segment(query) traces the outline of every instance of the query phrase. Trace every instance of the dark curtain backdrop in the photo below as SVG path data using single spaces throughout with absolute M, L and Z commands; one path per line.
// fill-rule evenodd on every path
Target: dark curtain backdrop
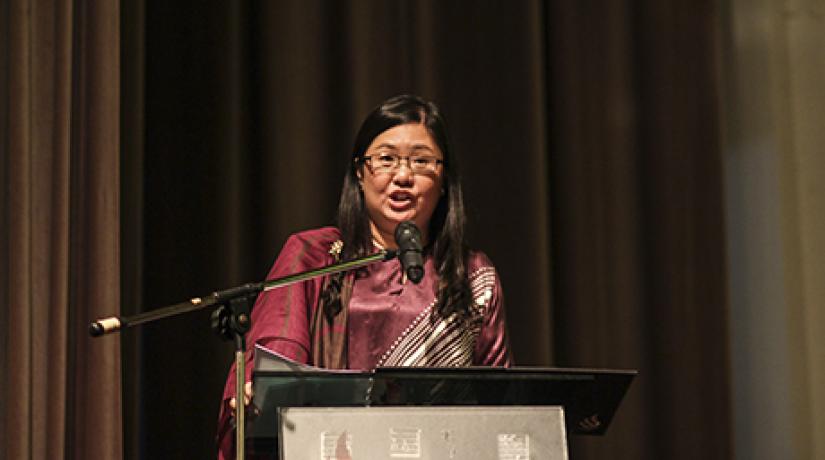
M 0 457 L 7 459 L 109 459 L 121 457 L 121 354 L 116 336 L 94 341 L 86 334 L 89 319 L 118 313 L 120 292 L 119 223 L 119 91 L 120 63 L 118 19 L 120 15 L 118 2 L 14 0 L 0 2 Z
M 122 239 L 123 311 L 136 312 L 263 277 L 289 233 L 332 223 L 344 168 L 356 128 L 369 109 L 388 96 L 410 91 L 438 101 L 445 113 L 464 178 L 472 245 L 488 253 L 502 275 L 514 352 L 518 364 L 639 369 L 640 373 L 605 438 L 573 439 L 573 459 L 723 459 L 732 456 L 726 318 L 717 63 L 719 14 L 716 2 L 694 2 L 688 6 L 652 1 L 451 1 L 253 2 L 132 0 L 122 3 Z M 211 457 L 218 403 L 232 348 L 212 335 L 206 311 L 124 333 L 125 449 L 129 458 Z

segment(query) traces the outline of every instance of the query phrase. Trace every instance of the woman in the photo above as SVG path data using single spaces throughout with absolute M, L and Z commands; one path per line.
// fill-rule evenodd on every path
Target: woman
M 412 220 L 423 234 L 425 276 L 418 285 L 407 281 L 398 261 L 380 262 L 359 270 L 318 279 L 261 294 L 252 310 L 252 328 L 246 337 L 249 344 L 257 343 L 297 361 L 325 368 L 373 369 L 380 366 L 507 366 L 511 364 L 500 285 L 493 266 L 484 254 L 468 250 L 464 240 L 465 215 L 457 168 L 448 146 L 444 121 L 435 105 L 416 96 L 404 95 L 386 100 L 367 117 L 356 136 L 352 159 L 346 173 L 338 213 L 338 228 L 329 227 L 297 233 L 289 238 L 269 274 L 270 279 L 369 254 L 382 248 L 395 249 L 394 231 L 400 222 Z M 233 456 L 231 420 L 235 394 L 234 370 L 230 371 L 225 390 L 217 434 L 222 458 Z M 247 358 L 247 382 L 251 374 L 251 353 Z

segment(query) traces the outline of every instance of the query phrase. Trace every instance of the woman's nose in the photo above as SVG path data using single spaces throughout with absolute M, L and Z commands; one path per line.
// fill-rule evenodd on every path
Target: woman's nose
M 413 177 L 414 176 L 411 170 L 406 162 L 402 161 L 399 165 L 397 170 L 394 175 L 393 181 L 400 184 L 407 184 L 412 183 Z

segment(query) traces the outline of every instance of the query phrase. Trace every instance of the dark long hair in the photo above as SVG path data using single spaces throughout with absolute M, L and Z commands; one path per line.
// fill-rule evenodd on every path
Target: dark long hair
M 367 255 L 373 251 L 372 236 L 363 194 L 360 188 L 357 173 L 364 163 L 364 155 L 372 141 L 383 132 L 396 126 L 409 123 L 423 123 L 443 154 L 443 192 L 429 223 L 430 246 L 439 278 L 436 295 L 437 299 L 435 311 L 444 318 L 455 312 L 462 314 L 469 312 L 470 290 L 466 265 L 468 250 L 465 241 L 465 215 L 462 192 L 457 163 L 450 149 L 445 122 L 438 108 L 434 103 L 413 95 L 399 95 L 386 100 L 372 111 L 363 122 L 356 136 L 352 153 L 344 178 L 337 219 L 343 242 L 342 260 Z M 342 309 L 341 288 L 343 275 L 331 280 L 322 296 L 327 313 L 333 315 Z

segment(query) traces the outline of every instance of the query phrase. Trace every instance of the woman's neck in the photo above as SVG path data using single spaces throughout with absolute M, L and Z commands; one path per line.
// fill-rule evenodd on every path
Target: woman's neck
M 381 249 L 398 249 L 398 247 L 393 233 L 383 231 L 370 220 L 370 228 L 374 245 L 375 245 Z M 428 235 L 425 229 L 419 229 L 421 232 L 422 243 L 425 247 L 428 243 Z
M 381 249 L 397 249 L 397 244 L 394 237 L 393 233 L 384 232 L 376 225 L 370 220 L 370 228 L 372 235 L 373 244 Z

